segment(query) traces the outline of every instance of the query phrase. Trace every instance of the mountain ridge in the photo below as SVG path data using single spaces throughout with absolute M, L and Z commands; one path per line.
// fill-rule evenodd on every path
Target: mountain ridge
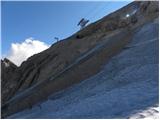
M 20 67 L 16 70 L 14 79 L 18 81 L 17 85 L 12 90 L 9 96 L 6 100 L 3 100 L 2 115 L 6 116 L 7 115 L 12 114 L 16 112 L 24 109 L 30 107 L 35 104 L 39 101 L 46 99 L 47 96 L 53 92 L 56 92 L 65 88 L 75 83 L 85 79 L 97 73 L 100 69 L 103 63 L 102 61 L 106 61 L 107 55 L 109 59 L 116 54 L 115 53 L 120 52 L 128 42 L 127 42 L 131 36 L 128 31 L 133 31 L 138 27 L 152 20 L 157 17 L 158 13 L 157 8 L 157 3 L 153 2 L 134 2 L 115 12 L 108 15 L 97 22 L 93 23 L 82 30 L 76 33 L 70 37 L 66 40 L 60 41 L 46 50 L 38 54 L 31 57 L 25 62 L 22 63 Z M 77 64 L 76 69 L 72 69 L 70 75 L 67 73 L 65 77 L 62 74 L 60 79 L 53 83 L 51 82 L 46 82 L 46 80 L 54 74 L 58 74 L 70 65 L 76 61 L 79 57 L 84 55 L 95 47 L 100 43 L 103 43 L 104 39 L 104 37 L 113 36 L 113 37 L 110 41 L 116 36 L 116 31 L 122 31 L 123 34 L 118 35 L 121 36 L 125 36 L 120 38 L 127 41 L 116 43 L 109 43 L 108 45 L 113 46 L 108 48 L 104 47 L 104 50 L 97 54 L 97 57 L 94 53 L 92 59 L 87 59 L 81 64 Z M 36 92 L 31 94 L 26 94 L 29 98 L 21 99 L 25 97 L 23 97 L 16 100 L 12 101 L 14 97 L 15 97 L 26 91 L 36 84 L 40 84 L 35 87 Z M 125 19 L 120 18 L 127 14 L 123 12 L 131 8 L 131 12 L 133 10 L 132 6 L 139 6 L 139 8 L 136 13 L 136 14 L 130 17 Z M 110 48 L 111 50 L 110 52 L 106 53 Z M 63 82 L 67 79 L 67 83 Z M 59 87 L 56 91 L 56 86 Z M 43 93 L 43 96 L 39 95 Z M 127 28 L 126 32 L 124 30 Z M 126 37 L 128 39 L 123 39 Z M 39 94 L 37 93 L 39 89 Z

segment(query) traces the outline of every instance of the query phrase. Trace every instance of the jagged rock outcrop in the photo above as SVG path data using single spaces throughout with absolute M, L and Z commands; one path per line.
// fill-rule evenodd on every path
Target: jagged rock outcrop
M 18 76 L 18 72 L 17 69 L 18 67 L 16 65 L 6 58 L 3 59 L 5 60 L 1 60 L 1 74 L 2 72 L 1 77 L 1 86 L 2 86 L 1 90 L 1 94 L 2 100 L 1 98 L 2 106 L 4 102 L 12 97 L 11 92 L 15 90 L 15 86 L 16 87 L 18 83 L 18 79 L 15 78 Z
M 14 87 L 10 92 L 12 94 L 7 94 L 7 98 L 2 108 L 2 115 L 6 116 L 29 107 L 30 107 L 39 102 L 46 99 L 51 93 L 56 92 L 65 88 L 71 85 L 87 78 L 97 73 L 101 68 L 101 66 L 113 56 L 121 51 L 124 47 L 124 46 L 130 42 L 132 34 L 136 28 L 152 20 L 158 16 L 158 2 L 154 1 L 153 2 L 147 1 L 149 2 L 134 2 L 117 11 L 106 16 L 100 20 L 87 26 L 86 28 L 76 33 L 70 37 L 57 43 L 53 45 L 48 49 L 44 51 L 29 58 L 27 61 L 23 62 L 21 66 L 17 68 L 13 75 L 14 77 L 7 79 L 10 81 L 18 81 Z M 130 17 L 125 17 L 128 13 Z

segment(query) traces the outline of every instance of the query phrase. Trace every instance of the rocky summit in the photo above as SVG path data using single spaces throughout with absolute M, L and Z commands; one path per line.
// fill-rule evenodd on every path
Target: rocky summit
M 110 14 L 95 22 L 90 24 L 81 30 L 69 37 L 54 44 L 48 49 L 32 56 L 25 61 L 18 67 L 7 59 L 1 60 L 2 72 L 2 117 L 5 118 L 141 118 L 148 117 L 149 115 L 144 113 L 150 112 L 150 115 L 157 118 L 158 111 L 156 109 L 158 105 L 158 91 L 159 86 L 158 79 L 158 53 L 159 27 L 159 5 L 158 1 L 134 1 L 126 6 Z

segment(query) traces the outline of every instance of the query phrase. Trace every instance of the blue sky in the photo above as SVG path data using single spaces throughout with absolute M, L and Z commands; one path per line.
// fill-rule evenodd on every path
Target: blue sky
M 71 35 L 80 29 L 77 25 L 77 24 L 80 19 L 84 17 L 90 20 L 90 23 L 95 21 L 112 12 L 130 3 L 132 1 L 118 1 L 114 2 L 108 1 L 104 2 L 96 2 L 88 1 L 90 2 L 84 1 L 86 2 L 80 1 L 82 2 L 70 1 L 72 2 L 66 1 L 65 2 L 59 1 L 50 1 L 46 2 L 42 1 L 41 2 L 31 1 L 26 2 L 26 1 L 10 2 L 4 1 L 6 2 L 2 2 L 1 8 L 2 14 L 1 12 L 2 20 L 1 18 L 2 30 L 2 54 L 6 54 L 10 48 L 11 47 L 11 43 L 19 43 L 23 42 L 26 38 L 32 37 L 36 39 L 46 43 L 50 45 L 54 43 L 54 37 L 58 37 L 61 39 L 63 39 Z

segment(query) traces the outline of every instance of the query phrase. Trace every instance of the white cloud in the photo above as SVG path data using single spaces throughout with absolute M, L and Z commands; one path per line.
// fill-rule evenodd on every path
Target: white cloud
M 11 48 L 8 55 L 6 57 L 14 63 L 19 66 L 20 66 L 20 65 L 23 61 L 27 60 L 28 57 L 32 56 L 32 55 L 40 52 L 50 47 L 50 45 L 48 45 L 45 43 L 38 40 L 36 40 L 32 38 L 29 38 L 24 41 L 25 42 L 19 43 L 13 43 L 11 44 Z

